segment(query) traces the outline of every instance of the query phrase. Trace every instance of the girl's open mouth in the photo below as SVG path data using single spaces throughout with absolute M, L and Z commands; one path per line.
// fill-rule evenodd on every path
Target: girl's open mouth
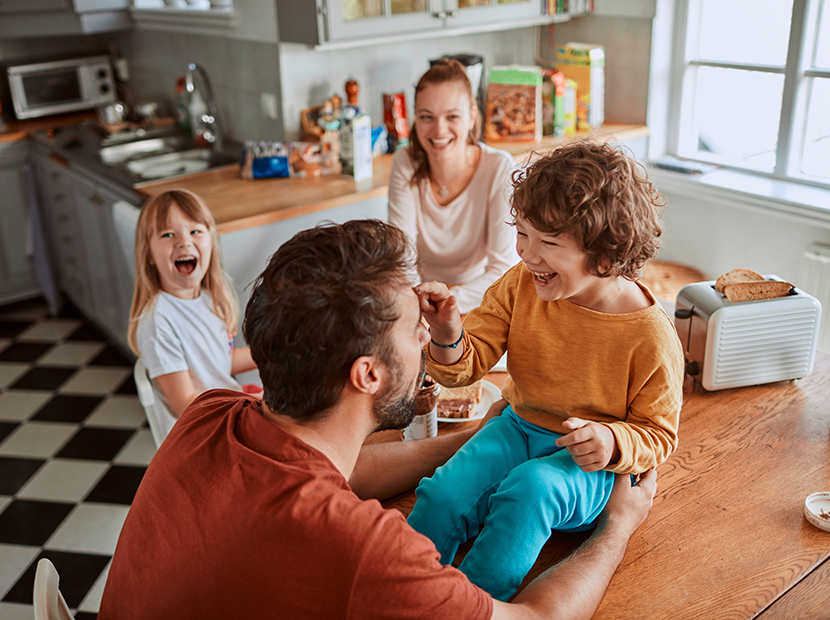
M 195 257 L 181 257 L 183 258 L 176 259 L 174 263 L 176 269 L 179 274 L 184 275 L 189 275 L 194 272 L 197 266 L 198 262 Z

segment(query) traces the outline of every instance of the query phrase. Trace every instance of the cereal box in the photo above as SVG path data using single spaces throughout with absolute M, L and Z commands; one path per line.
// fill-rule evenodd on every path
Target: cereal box
M 574 80 L 577 85 L 577 129 L 582 130 L 588 130 L 601 124 L 604 120 L 604 74 L 605 56 L 603 47 L 595 44 L 579 43 L 568 43 L 555 49 L 556 68 L 563 72 L 566 78 Z
M 489 142 L 503 140 L 518 140 L 539 141 L 542 136 L 542 104 L 541 95 L 542 77 L 537 67 L 508 66 L 492 67 L 489 73 L 485 119 L 485 140 Z

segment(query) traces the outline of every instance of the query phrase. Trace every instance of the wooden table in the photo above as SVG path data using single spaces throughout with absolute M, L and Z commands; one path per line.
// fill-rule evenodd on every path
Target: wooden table
M 830 490 L 830 354 L 818 352 L 813 373 L 799 380 L 708 393 L 687 377 L 679 433 L 680 447 L 658 470 L 658 492 L 646 523 L 636 532 L 596 614 L 595 619 L 677 620 L 830 618 L 830 533 L 817 529 L 803 518 L 804 498 L 812 492 Z M 588 534 L 555 534 L 542 551 L 526 582 L 557 562 L 583 542 Z M 414 491 L 384 502 L 408 514 L 414 502 Z M 456 426 L 438 432 L 461 430 Z

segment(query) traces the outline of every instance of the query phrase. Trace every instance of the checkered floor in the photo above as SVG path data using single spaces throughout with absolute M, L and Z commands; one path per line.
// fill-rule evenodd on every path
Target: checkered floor
M 52 561 L 60 574 L 60 589 L 78 620 L 95 619 L 112 554 L 134 494 L 155 449 L 132 379 L 132 364 L 74 309 L 66 308 L 58 318 L 50 318 L 41 301 L 0 308 L 0 619 L 32 619 L 33 578 L 37 561 L 44 556 Z

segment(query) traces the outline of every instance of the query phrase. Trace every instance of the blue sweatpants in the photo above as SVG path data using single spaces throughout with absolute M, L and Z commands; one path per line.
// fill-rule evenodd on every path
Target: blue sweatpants
M 558 435 L 521 419 L 508 406 L 500 416 L 492 419 L 443 466 L 430 478 L 422 480 L 416 491 L 417 501 L 408 521 L 413 528 L 429 537 L 436 544 L 443 564 L 451 564 L 460 544 L 472 536 L 479 536 L 459 568 L 477 585 L 499 600 L 508 600 L 516 591 L 553 530 L 577 531 L 590 529 L 609 499 L 615 475 L 604 470 L 586 474 L 577 466 L 568 452 L 555 446 Z

